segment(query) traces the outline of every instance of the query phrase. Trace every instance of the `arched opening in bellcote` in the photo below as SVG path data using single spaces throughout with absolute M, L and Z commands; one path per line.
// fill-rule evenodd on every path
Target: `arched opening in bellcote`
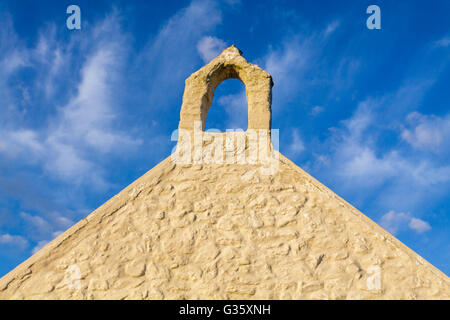
M 246 88 L 244 83 L 238 78 L 230 78 L 221 82 L 216 88 L 213 93 L 213 101 L 207 112 L 205 127 L 205 131 L 214 130 L 224 132 L 228 129 L 236 130 L 240 129 L 246 131 L 248 127 L 248 105 L 246 95 Z

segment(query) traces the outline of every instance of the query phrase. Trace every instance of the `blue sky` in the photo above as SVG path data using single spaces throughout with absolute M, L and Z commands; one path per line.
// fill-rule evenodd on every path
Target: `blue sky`
M 234 44 L 242 50 L 247 60 L 264 68 L 273 75 L 273 128 L 280 129 L 280 151 L 448 275 L 450 271 L 450 58 L 450 1 L 215 1 L 211 0 L 177 1 L 2 1 L 0 5 L 0 181 L 0 276 L 5 274 L 63 231 L 92 211 L 170 154 L 174 144 L 169 138 L 178 124 L 185 79 L 227 46 Z M 236 80 L 229 80 L 218 86 L 206 128 L 246 128 L 247 110 L 243 84 Z M 366 9 L 371 3 L 381 7 L 381 30 L 366 29 Z M 66 9 L 71 3 L 81 7 L 82 30 L 68 30 Z

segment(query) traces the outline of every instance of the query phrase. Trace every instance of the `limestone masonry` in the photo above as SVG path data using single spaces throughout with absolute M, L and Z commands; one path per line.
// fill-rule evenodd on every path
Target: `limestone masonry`
M 269 161 L 264 163 L 186 163 L 174 162 L 172 157 L 167 158 L 0 280 L 0 299 L 450 299 L 450 279 L 357 210 L 271 147 Z M 203 129 L 215 88 L 225 79 L 238 78 L 246 85 L 249 113 L 248 128 L 271 133 L 271 89 L 273 84 L 271 76 L 259 67 L 247 62 L 236 47 L 232 46 L 187 79 L 181 112 L 179 128 L 191 133 L 195 122 L 200 122 Z M 250 155 L 250 140 L 246 135 L 244 155 Z M 269 174 L 261 169 L 269 163 L 277 169 Z

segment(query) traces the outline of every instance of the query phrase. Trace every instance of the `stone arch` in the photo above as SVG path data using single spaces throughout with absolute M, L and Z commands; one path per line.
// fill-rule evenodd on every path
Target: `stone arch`
M 272 76 L 258 66 L 248 62 L 241 56 L 242 52 L 233 45 L 225 50 L 217 57 L 209 63 L 186 79 L 180 116 L 179 129 L 193 130 L 195 121 L 201 121 L 203 130 L 205 129 L 206 117 L 212 102 L 215 90 L 219 84 L 228 79 L 238 79 L 245 84 L 248 109 L 248 129 L 263 129 L 271 131 L 271 103 L 272 95 L 271 90 L 273 85 Z

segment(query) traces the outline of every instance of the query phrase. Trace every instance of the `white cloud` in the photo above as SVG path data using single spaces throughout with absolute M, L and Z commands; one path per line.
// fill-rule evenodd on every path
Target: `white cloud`
M 140 74 L 144 75 L 143 81 L 149 82 L 149 97 L 147 97 L 154 107 L 162 106 L 166 107 L 169 97 L 166 92 L 177 90 L 182 90 L 184 85 L 184 80 L 194 71 L 199 59 L 198 51 L 195 45 L 204 36 L 211 31 L 222 22 L 222 14 L 218 6 L 217 2 L 206 0 L 194 0 L 187 7 L 180 10 L 174 15 L 167 22 L 139 55 L 135 64 Z
M 389 179 L 394 178 L 406 183 L 405 185 L 427 186 L 437 183 L 450 181 L 450 167 L 446 166 L 438 166 L 428 160 L 411 158 L 401 155 L 397 150 L 390 150 L 382 152 L 377 152 L 373 142 L 379 133 L 373 130 L 369 132 L 369 128 L 374 125 L 375 117 L 368 109 L 360 106 L 353 116 L 346 123 L 347 135 L 341 136 L 342 140 L 335 147 L 336 151 L 335 155 L 338 159 L 337 165 L 340 167 L 339 174 L 343 177 L 351 177 L 359 179 L 351 183 L 359 182 L 363 185 L 372 187 L 380 185 Z
M 339 173 L 343 176 L 369 181 L 373 184 L 377 184 L 383 182 L 386 178 L 396 174 L 395 164 L 396 160 L 391 158 L 395 156 L 395 154 L 381 158 L 377 157 L 372 149 L 358 145 L 351 146 L 344 146 L 341 151 L 343 156 L 347 159 L 345 164 L 341 165 L 343 170 Z
M 80 54 L 86 58 L 78 78 L 67 70 L 66 79 L 79 79 L 79 83 L 69 80 L 74 86 L 67 103 L 57 108 L 53 116 L 46 119 L 47 125 L 37 129 L 23 127 L 20 120 L 8 122 L 8 127 L 0 131 L 0 153 L 18 159 L 24 163 L 39 163 L 46 170 L 47 174 L 60 180 L 76 185 L 90 183 L 94 188 L 103 189 L 108 186 L 98 162 L 93 159 L 96 154 L 114 154 L 119 156 L 133 149 L 142 142 L 138 139 L 134 139 L 116 127 L 117 117 L 121 111 L 115 99 L 121 85 L 122 69 L 128 48 L 126 38 L 118 28 L 118 17 L 113 14 L 93 27 L 89 37 L 75 37 L 68 43 L 63 44 L 56 41 L 53 28 L 46 34 L 42 33 L 35 48 L 23 49 L 31 58 L 27 62 L 30 67 L 38 69 L 43 76 L 33 89 L 37 94 L 50 95 L 49 86 L 54 90 L 62 64 L 63 54 L 65 63 L 69 66 L 76 63 L 75 57 L 68 53 L 74 45 L 86 50 Z M 6 87 L 5 91 L 14 90 Z
M 64 180 L 70 180 L 80 183 L 84 181 L 89 181 L 101 186 L 106 184 L 95 164 L 89 161 L 85 151 L 105 154 L 110 153 L 119 153 L 134 148 L 142 142 L 129 137 L 126 133 L 119 131 L 114 128 L 117 107 L 114 103 L 114 87 L 112 83 L 117 76 L 116 66 L 121 63 L 122 55 L 116 43 L 101 47 L 86 63 L 81 71 L 81 81 L 78 87 L 77 93 L 61 111 L 55 119 L 45 142 L 47 147 L 52 151 L 51 157 L 48 157 L 46 165 L 48 171 L 54 173 Z
M 59 230 L 57 231 L 56 231 L 52 233 L 52 237 L 55 238 L 62 234 L 64 231 Z
M 406 125 L 401 122 L 406 118 L 401 113 L 396 116 L 391 114 L 401 109 L 407 112 L 407 108 L 418 106 L 427 88 L 420 86 L 419 90 L 416 85 L 402 87 L 393 94 L 389 94 L 377 99 L 369 98 L 359 104 L 352 116 L 342 122 L 340 128 L 330 128 L 331 134 L 322 146 L 324 151 L 316 157 L 312 173 L 334 185 L 343 196 L 349 198 L 356 205 L 360 206 L 364 203 L 369 203 L 373 213 L 377 210 L 390 210 L 415 212 L 422 205 L 442 198 L 446 193 L 450 180 L 450 165 L 436 157 L 430 157 L 426 154 L 413 153 L 398 144 L 393 146 L 386 145 L 384 141 L 386 133 L 391 134 L 398 134 L 397 140 L 405 139 L 404 129 Z M 425 116 L 426 122 L 420 116 L 420 121 L 409 125 L 406 130 L 410 131 L 408 138 L 411 142 L 416 141 L 416 145 L 426 147 L 418 141 L 424 141 L 424 135 L 415 136 L 415 128 L 421 124 L 427 123 L 431 118 Z M 437 125 L 435 120 L 432 126 L 443 129 L 444 125 Z M 444 146 L 446 142 L 442 140 L 440 149 L 449 149 Z M 409 100 L 411 95 L 418 99 L 413 101 Z M 439 145 L 435 143 L 430 146 Z
M 298 93 L 299 88 L 301 88 L 300 83 L 307 73 L 315 64 L 315 52 L 317 50 L 313 35 L 307 38 L 301 38 L 298 36 L 284 40 L 281 47 L 276 49 L 272 48 L 264 59 L 264 69 L 268 71 L 272 76 L 275 85 L 273 90 L 278 92 L 278 99 L 279 105 L 283 104 L 282 102 L 291 98 L 294 93 Z
M 24 237 L 16 235 L 4 234 L 0 234 L 0 244 L 9 245 L 17 247 L 21 249 L 23 249 L 27 247 L 28 246 L 28 242 Z
M 397 212 L 391 210 L 384 215 L 382 217 L 380 221 L 380 225 L 387 230 L 393 234 L 397 233 L 399 228 L 403 226 L 409 222 L 411 218 L 408 214 L 402 213 L 404 212 L 396 213 Z
M 384 228 L 390 232 L 395 235 L 400 231 L 408 228 L 418 233 L 422 233 L 431 230 L 429 223 L 421 219 L 413 217 L 409 214 L 401 212 L 396 212 L 392 210 L 383 215 L 380 221 L 380 225 Z
M 29 53 L 20 45 L 19 40 L 14 30 L 13 21 L 10 15 L 6 14 L 1 14 L 0 45 L 0 65 L 2 69 L 2 75 L 0 78 L 1 79 L 9 75 L 19 68 L 28 65 L 29 61 Z
M 56 238 L 64 232 L 60 230 L 57 231 L 53 232 L 52 232 L 50 236 L 51 238 L 48 240 L 42 240 L 38 241 L 37 245 L 32 249 L 32 254 L 34 254 L 40 250 L 45 246 L 51 241 Z
M 55 212 L 46 213 L 45 217 L 37 215 L 32 215 L 28 213 L 21 211 L 19 215 L 27 225 L 33 232 L 33 235 L 37 237 L 48 237 L 48 235 L 54 235 L 56 231 L 53 230 L 57 229 L 62 228 L 66 229 L 72 226 L 74 223 L 72 220 Z
M 4 71 L 7 75 L 12 73 L 17 69 L 20 67 L 26 66 L 28 64 L 27 59 L 26 52 L 20 51 L 15 51 L 11 53 L 11 54 L 4 58 L 1 65 L 4 67 Z
M 54 224 L 57 227 L 70 228 L 74 223 L 72 220 L 66 217 L 65 217 L 58 214 L 53 218 Z
M 423 232 L 431 230 L 431 227 L 428 222 L 425 221 L 417 218 L 412 218 L 409 223 L 408 226 L 412 229 L 419 233 L 423 233 Z
M 50 233 L 52 228 L 48 221 L 43 218 L 39 216 L 34 216 L 24 212 L 20 212 L 20 217 L 29 224 L 34 231 L 41 234 L 45 234 Z
M 339 21 L 332 21 L 332 22 L 328 24 L 324 32 L 324 36 L 327 37 L 333 33 L 339 27 L 340 23 Z
M 241 129 L 246 130 L 248 123 L 248 108 L 246 94 L 245 95 L 245 89 L 240 92 L 235 94 L 231 94 L 222 96 L 218 99 L 218 104 L 222 106 L 225 110 L 228 116 L 226 124 L 226 128 L 233 129 Z
M 303 151 L 305 150 L 305 147 L 303 142 L 300 136 L 299 132 L 297 128 L 296 128 L 292 130 L 292 136 L 290 144 L 288 145 L 286 149 L 287 151 L 287 155 L 291 157 L 295 157 Z
M 38 157 L 43 153 L 44 149 L 37 132 L 29 129 L 19 129 L 8 131 L 0 132 L 0 137 L 3 141 L 0 147 L 0 152 L 7 154 L 14 157 L 20 156 L 24 156 L 24 153 L 33 155 Z M 24 159 L 29 160 L 34 160 L 27 157 Z
M 318 86 L 327 86 L 329 93 L 322 99 L 336 99 L 337 93 L 342 94 L 342 89 L 346 89 L 350 88 L 357 74 L 360 70 L 360 62 L 355 58 L 349 54 L 340 54 L 336 62 L 334 55 L 330 66 L 330 60 L 329 51 L 326 49 L 331 42 L 333 38 L 328 36 L 337 31 L 340 24 L 339 21 L 332 21 L 321 31 L 309 33 L 295 33 L 285 38 L 280 45 L 274 46 L 270 46 L 268 51 L 261 64 L 272 75 L 274 83 L 273 91 L 277 98 L 274 102 L 278 105 L 274 108 L 274 112 L 282 110 L 283 106 L 292 102 L 295 97 L 303 96 L 302 100 L 306 100 L 307 97 L 317 90 Z
M 49 243 L 49 241 L 43 240 L 41 241 L 39 241 L 36 246 L 32 249 L 32 254 L 34 254 L 40 250 Z
M 447 37 L 443 37 L 443 38 L 436 41 L 435 40 L 434 46 L 437 47 L 448 47 L 450 44 L 450 37 L 446 36 Z
M 407 120 L 411 128 L 403 130 L 401 135 L 403 139 L 416 149 L 432 151 L 438 153 L 443 149 L 441 148 L 449 149 L 450 145 L 450 117 L 441 118 L 433 115 L 423 115 L 417 112 L 413 112 L 408 115 Z
M 316 116 L 323 112 L 324 111 L 324 107 L 320 106 L 315 106 L 311 109 L 310 114 L 312 116 Z
M 210 36 L 205 36 L 198 41 L 197 45 L 197 49 L 203 61 L 206 63 L 210 62 L 211 60 L 220 54 L 222 50 L 226 48 L 226 43 L 222 40 L 218 38 Z

